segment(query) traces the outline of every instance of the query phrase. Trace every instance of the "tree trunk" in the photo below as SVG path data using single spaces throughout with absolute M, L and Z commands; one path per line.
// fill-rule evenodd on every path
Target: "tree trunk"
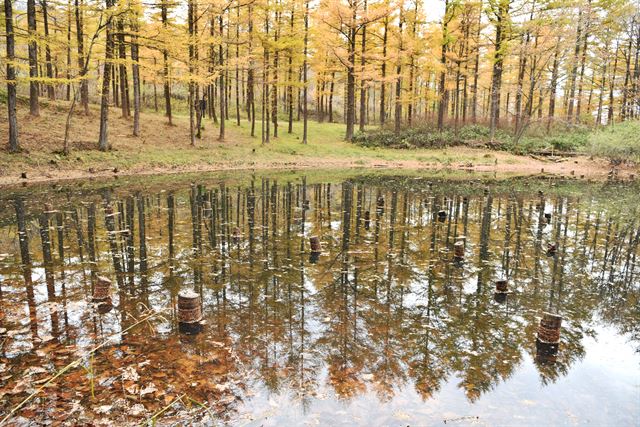
M 11 0 L 4 0 L 5 23 L 6 43 L 7 60 L 6 67 L 7 95 L 8 118 L 9 126 L 9 135 L 8 147 L 10 152 L 17 152 L 20 148 L 18 136 L 18 131 L 16 107 L 17 102 L 16 85 L 16 73 L 14 64 L 15 58 L 15 40 L 13 26 L 13 13 Z
M 382 63 L 381 66 L 381 78 L 380 101 L 380 126 L 384 127 L 386 115 L 386 108 L 385 104 L 386 92 L 386 84 L 385 80 L 386 76 L 386 58 L 387 54 L 388 34 L 388 18 L 385 18 L 384 22 L 383 39 Z
M 448 92 L 446 88 L 447 56 L 446 58 L 448 43 L 448 23 L 450 19 L 449 12 L 449 1 L 445 0 L 445 10 L 443 18 L 442 31 L 442 35 L 443 39 L 441 49 L 441 65 L 442 69 L 440 75 L 438 93 L 439 98 L 438 111 L 438 120 L 437 125 L 439 131 L 442 131 L 444 127 L 444 122 L 448 106 Z
M 27 14 L 29 39 L 28 46 L 29 68 L 29 90 L 30 114 L 33 116 L 39 116 L 38 87 L 38 64 L 37 41 L 36 13 L 35 0 L 27 0 Z
M 138 19 L 137 13 L 133 18 L 132 26 L 133 34 L 131 42 L 132 75 L 133 83 L 133 95 L 134 111 L 133 134 L 135 136 L 140 136 L 140 81 L 139 58 L 139 47 L 137 34 L 139 30 Z M 157 101 L 156 106 L 157 108 Z
M 490 141 L 494 140 L 496 130 L 499 124 L 500 102 L 504 56 L 503 45 L 505 37 L 505 27 L 510 4 L 508 0 L 506 1 L 501 1 L 499 5 L 496 27 L 495 49 L 494 56 L 494 62 L 492 72 L 490 107 Z
M 560 40 L 560 37 L 558 37 L 556 41 L 556 49 L 555 49 L 550 86 L 549 109 L 548 114 L 547 129 L 547 133 L 550 129 L 551 123 L 555 114 L 555 110 L 557 87 L 559 68 Z
M 167 117 L 169 125 L 172 125 L 171 91 L 170 90 L 169 64 L 168 59 L 168 51 L 166 48 L 162 50 L 163 56 L 163 72 L 164 88 L 165 110 L 165 116 Z M 163 28 L 166 32 L 168 25 L 168 6 L 167 4 L 168 0 L 161 0 L 161 19 Z
M 308 76 L 307 63 L 308 47 L 309 25 L 309 0 L 305 0 L 304 27 L 304 37 L 303 60 L 303 131 L 303 137 L 302 144 L 308 144 Z
M 124 21 L 122 17 L 118 17 L 116 20 L 118 46 L 118 50 L 120 63 L 118 67 L 119 69 L 119 82 L 121 105 L 122 113 L 122 117 L 126 118 L 130 118 L 130 109 L 129 92 L 127 70 L 125 63 L 126 61 L 126 47 L 124 33 Z
M 222 142 L 225 138 L 226 105 L 225 79 L 224 76 L 223 69 L 225 65 L 224 61 L 223 40 L 223 15 L 220 13 L 219 20 L 219 31 L 220 35 L 219 54 L 219 70 L 220 74 L 219 79 L 219 99 L 220 103 L 219 106 L 220 120 L 219 135 L 218 140 Z
M 89 115 L 89 102 L 88 81 L 86 77 L 87 68 L 85 63 L 84 42 L 84 29 L 82 8 L 85 3 L 81 0 L 75 0 L 75 11 L 76 31 L 77 49 L 80 85 L 80 102 L 85 115 Z
M 47 41 L 45 45 L 45 63 L 46 75 L 49 80 L 47 84 L 47 92 L 49 100 L 55 100 L 55 90 L 52 82 L 53 76 L 53 68 L 51 52 L 50 47 L 48 42 L 50 39 L 49 29 L 48 14 L 48 9 L 47 5 L 46 0 L 41 0 L 41 4 L 43 13 L 43 18 L 45 37 Z
M 100 125 L 99 138 L 99 151 L 105 151 L 109 149 L 108 134 L 109 99 L 109 93 L 111 81 L 111 77 L 113 53 L 113 43 L 112 22 L 113 18 L 110 14 L 110 10 L 113 5 L 113 0 L 105 0 L 106 6 L 107 21 L 105 26 L 106 32 L 105 56 L 102 87 L 101 100 Z
M 366 23 L 362 28 L 361 55 L 361 76 L 360 83 L 361 81 L 360 94 L 360 105 L 359 128 L 360 132 L 364 132 L 365 127 L 366 115 L 366 92 L 365 83 L 366 49 Z M 367 10 L 367 0 L 364 0 L 364 13 L 366 16 Z
M 399 20 L 399 52 L 396 70 L 397 77 L 396 82 L 395 104 L 394 127 L 395 134 L 399 134 L 401 128 L 402 114 L 402 65 L 404 48 L 403 45 L 403 26 L 404 20 L 402 7 L 401 6 Z

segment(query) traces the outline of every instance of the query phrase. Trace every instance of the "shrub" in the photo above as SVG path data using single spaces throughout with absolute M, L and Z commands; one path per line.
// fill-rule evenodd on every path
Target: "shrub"
M 613 162 L 629 162 L 636 163 L 640 162 L 640 122 L 634 121 L 632 122 L 626 122 L 600 130 L 591 134 L 588 140 L 588 152 L 593 155 L 607 158 Z

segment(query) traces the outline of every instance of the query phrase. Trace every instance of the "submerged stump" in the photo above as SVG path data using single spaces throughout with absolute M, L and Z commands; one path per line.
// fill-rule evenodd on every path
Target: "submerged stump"
M 93 301 L 100 304 L 106 304 L 110 303 L 111 299 L 111 291 L 112 281 L 105 277 L 98 276 L 96 282 L 94 286 L 93 295 Z
M 496 291 L 498 293 L 507 293 L 508 291 L 508 280 L 504 279 L 500 279 L 495 281 Z
M 311 236 L 310 239 L 311 253 L 315 253 L 319 254 L 321 251 L 321 245 L 320 240 L 318 236 Z
M 548 344 L 558 344 L 560 340 L 560 332 L 562 320 L 562 317 L 556 314 L 545 312 L 539 323 L 537 337 L 540 342 Z
M 202 327 L 201 323 L 202 319 L 201 298 L 197 293 L 191 290 L 183 290 L 178 295 L 178 311 L 179 331 L 185 333 L 196 333 L 200 331 Z

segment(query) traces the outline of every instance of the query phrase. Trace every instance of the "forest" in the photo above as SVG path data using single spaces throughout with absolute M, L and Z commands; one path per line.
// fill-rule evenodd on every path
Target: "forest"
M 583 132 L 634 119 L 640 114 L 640 10 L 637 2 L 626 0 L 447 0 L 441 1 L 349 0 L 203 0 L 142 2 L 137 0 L 4 1 L 4 17 L 6 92 L 0 94 L 8 109 L 7 151 L 20 151 L 20 128 L 52 102 L 66 114 L 61 152 L 68 155 L 72 146 L 74 117 L 85 115 L 100 129 L 90 148 L 106 151 L 113 147 L 109 127 L 115 116 L 127 119 L 130 134 L 141 136 L 141 111 L 156 112 L 171 126 L 179 116 L 189 117 L 182 136 L 191 146 L 206 138 L 224 141 L 230 125 L 247 125 L 251 136 L 266 144 L 285 133 L 300 132 L 303 145 L 309 141 L 308 121 L 342 123 L 345 141 L 369 141 L 380 127 L 390 139 L 416 127 L 427 145 L 448 135 L 460 140 L 459 131 L 466 129 L 492 143 L 506 135 L 515 147 L 525 135 Z M 28 105 L 29 114 L 19 121 L 16 111 Z M 322 139 L 321 126 L 312 139 Z

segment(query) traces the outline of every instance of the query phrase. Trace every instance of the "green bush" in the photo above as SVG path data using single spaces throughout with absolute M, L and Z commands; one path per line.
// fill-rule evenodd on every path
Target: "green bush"
M 440 148 L 456 144 L 449 131 L 439 132 L 435 129 L 422 127 L 404 129 L 396 135 L 392 130 L 384 129 L 362 133 L 357 133 L 354 137 L 353 142 L 359 145 L 369 147 L 382 147 L 407 149 L 422 148 Z
M 588 139 L 588 152 L 593 155 L 607 158 L 614 162 L 627 162 L 640 163 L 640 122 L 636 121 L 631 122 L 626 122 L 605 128 L 596 132 L 592 133 Z

